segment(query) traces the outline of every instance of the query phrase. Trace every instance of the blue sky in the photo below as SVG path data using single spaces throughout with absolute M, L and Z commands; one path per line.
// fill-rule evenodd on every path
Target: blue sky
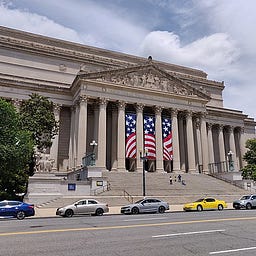
M 256 18 L 255 12 L 256 8 L 256 1 L 252 0 L 54 0 L 0 0 L 0 25 L 57 38 L 144 57 L 151 55 L 154 59 L 167 62 L 199 69 L 205 71 L 210 80 L 225 81 L 224 100 L 224 107 L 241 110 L 251 117 L 256 118 L 256 105 L 255 101 L 256 89 L 255 83 L 256 79 L 256 34 L 255 30 Z

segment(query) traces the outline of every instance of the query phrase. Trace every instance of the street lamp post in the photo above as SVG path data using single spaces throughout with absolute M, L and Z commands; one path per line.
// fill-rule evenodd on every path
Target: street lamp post
M 95 158 L 96 160 L 95 153 L 95 148 L 97 145 L 96 141 L 94 139 L 90 144 L 90 146 L 92 146 L 91 162 L 91 165 L 94 166 L 95 164 Z
M 233 152 L 230 150 L 228 153 L 228 159 L 229 167 L 229 171 L 233 171 L 234 169 L 234 162 L 232 158 Z
M 143 174 L 142 180 L 143 196 L 144 198 L 146 193 L 145 189 L 146 191 L 145 182 L 145 166 L 147 159 L 147 151 L 145 151 L 145 155 L 142 155 L 142 153 L 140 150 L 140 160 L 143 161 L 143 170 L 142 174 Z

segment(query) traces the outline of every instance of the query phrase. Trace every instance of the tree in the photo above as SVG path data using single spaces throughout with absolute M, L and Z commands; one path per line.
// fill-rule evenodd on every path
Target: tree
M 0 199 L 14 198 L 21 193 L 25 193 L 26 189 L 27 182 L 28 176 L 28 165 L 33 149 L 34 145 L 31 134 L 29 131 L 23 129 L 20 117 L 15 108 L 12 104 L 0 98 L 0 114 L 1 118 L 0 127 Z
M 256 139 L 254 138 L 255 139 L 250 139 L 246 141 L 246 147 L 248 150 L 243 157 L 243 158 L 248 164 L 242 170 L 242 175 L 244 179 L 251 179 L 256 181 Z

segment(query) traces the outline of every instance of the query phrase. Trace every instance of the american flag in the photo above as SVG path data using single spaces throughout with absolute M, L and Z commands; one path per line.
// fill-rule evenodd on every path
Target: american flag
M 149 159 L 155 159 L 156 157 L 156 153 L 155 134 L 155 117 L 149 116 L 144 116 L 144 148 L 147 153 L 147 155 Z
M 172 160 L 173 155 L 172 138 L 171 120 L 170 118 L 164 118 L 162 121 L 162 127 L 163 145 L 163 159 L 166 160 Z
M 125 115 L 126 121 L 126 126 L 125 124 L 126 134 L 126 158 L 136 158 L 136 114 L 127 114 Z

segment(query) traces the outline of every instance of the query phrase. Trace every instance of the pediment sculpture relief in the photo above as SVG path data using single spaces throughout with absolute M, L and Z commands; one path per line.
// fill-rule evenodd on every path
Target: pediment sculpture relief
M 141 88 L 158 90 L 165 92 L 170 92 L 181 95 L 192 95 L 193 91 L 186 88 L 180 83 L 176 81 L 169 79 L 165 77 L 160 77 L 160 76 L 149 71 L 150 72 L 140 73 L 140 74 L 135 72 L 131 73 L 121 74 L 122 73 L 114 74 L 106 74 L 95 80 L 99 81 L 108 82 L 116 84 L 129 86 L 134 87 L 139 87 Z

